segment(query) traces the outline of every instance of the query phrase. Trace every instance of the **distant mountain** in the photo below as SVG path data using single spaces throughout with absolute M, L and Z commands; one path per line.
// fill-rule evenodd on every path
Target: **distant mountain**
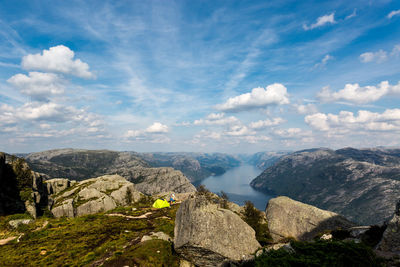
M 250 155 L 246 160 L 246 162 L 252 165 L 257 167 L 262 170 L 264 170 L 269 167 L 273 165 L 276 162 L 282 157 L 292 152 L 286 151 L 278 151 L 276 152 L 260 152 Z
M 148 164 L 154 167 L 172 167 L 177 170 L 181 171 L 188 177 L 190 181 L 196 183 L 212 175 L 220 175 L 224 173 L 228 170 L 241 164 L 241 160 L 237 157 L 231 155 L 220 153 L 172 153 L 134 153 Z
M 334 151 L 329 149 L 316 149 L 300 151 L 283 157 L 251 182 L 251 186 L 259 190 L 268 192 L 278 195 L 285 195 L 297 200 L 325 209 L 342 214 L 349 219 L 362 224 L 370 224 L 379 223 L 387 219 L 394 213 L 394 204 L 400 195 L 400 149 L 361 149 L 345 148 Z
M 25 155 L 25 159 L 34 171 L 45 174 L 49 177 L 55 178 L 60 177 L 64 177 L 76 180 L 81 180 L 100 176 L 106 174 L 119 174 L 128 179 L 127 175 L 132 169 L 140 167 L 145 168 L 156 167 L 171 167 L 182 172 L 191 182 L 196 183 L 211 175 L 219 175 L 224 173 L 228 170 L 241 164 L 241 160 L 236 157 L 220 153 L 150 153 L 122 152 L 106 150 L 61 149 L 51 150 Z M 134 175 L 130 175 L 132 179 L 134 179 Z
M 70 149 L 58 149 L 29 154 L 25 158 L 31 169 L 37 172 L 45 174 L 52 178 L 59 178 L 57 177 L 67 178 L 75 180 L 82 180 L 100 176 L 106 174 L 114 174 L 122 170 L 137 167 L 151 167 L 137 155 L 127 152 L 120 152 L 105 150 L 92 150 Z

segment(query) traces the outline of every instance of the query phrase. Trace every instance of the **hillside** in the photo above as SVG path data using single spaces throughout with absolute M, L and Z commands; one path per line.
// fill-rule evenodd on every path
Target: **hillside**
M 135 168 L 142 167 L 146 168 L 151 167 L 171 167 L 182 172 L 191 182 L 199 182 L 207 177 L 211 175 L 219 175 L 234 167 L 239 166 L 241 162 L 238 158 L 226 154 L 218 153 L 209 154 L 205 153 L 151 153 L 121 152 L 105 150 L 60 149 L 33 153 L 24 156 L 29 165 L 34 171 L 46 174 L 50 177 L 66 177 L 76 180 L 80 180 L 107 174 L 113 174 L 117 173 L 123 176 L 131 170 Z
M 242 162 L 236 157 L 231 155 L 220 153 L 137 153 L 136 155 L 142 158 L 145 162 L 154 167 L 171 167 L 182 172 L 188 177 L 190 181 L 196 183 L 212 175 L 221 175 L 231 168 L 239 166 Z
M 400 192 L 400 149 L 365 149 L 359 150 L 351 148 L 345 148 L 336 151 L 328 149 L 315 149 L 296 152 L 282 158 L 252 181 L 251 186 L 259 190 L 280 195 L 285 195 L 295 199 L 315 206 L 342 214 L 351 220 L 363 224 L 376 224 L 388 219 L 394 211 L 394 204 L 398 198 L 398 192 Z
M 58 149 L 28 154 L 25 158 L 31 169 L 37 172 L 45 174 L 52 178 L 63 177 L 77 180 L 81 180 L 106 174 L 112 174 L 132 168 L 139 167 L 151 167 L 139 157 L 131 153 L 125 152 L 120 152 L 105 150 Z

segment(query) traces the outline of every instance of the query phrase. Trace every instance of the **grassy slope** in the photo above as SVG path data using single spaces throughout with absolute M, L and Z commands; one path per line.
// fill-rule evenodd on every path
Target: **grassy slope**
M 132 212 L 132 207 L 119 208 L 107 213 L 116 213 L 134 216 L 143 214 L 149 211 L 154 212 L 146 219 L 130 219 L 123 217 L 108 216 L 104 214 L 89 215 L 76 218 L 41 218 L 28 225 L 22 225 L 16 230 L 10 229 L 7 222 L 16 216 L 0 217 L 0 239 L 6 238 L 10 236 L 19 236 L 24 233 L 19 242 L 15 240 L 5 245 L 0 247 L 0 266 L 30 266 L 34 265 L 59 266 L 65 265 L 76 266 L 98 266 L 102 264 L 106 266 L 134 265 L 141 266 L 178 266 L 179 259 L 173 252 L 171 243 L 163 240 L 152 240 L 140 243 L 142 236 L 151 232 L 162 231 L 173 237 L 174 221 L 178 205 L 174 206 L 170 209 L 152 210 L 145 205 Z M 46 221 L 50 222 L 41 230 L 40 228 Z

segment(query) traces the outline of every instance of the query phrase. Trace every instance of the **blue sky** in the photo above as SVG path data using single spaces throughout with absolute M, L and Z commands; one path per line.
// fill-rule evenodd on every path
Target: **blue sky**
M 400 2 L 387 0 L 375 1 L 105 1 L 31 1 L 0 1 L 0 150 L 10 152 L 30 152 L 63 147 L 147 151 L 194 151 L 240 153 L 277 150 L 294 150 L 315 147 L 356 147 L 399 146 L 400 120 Z

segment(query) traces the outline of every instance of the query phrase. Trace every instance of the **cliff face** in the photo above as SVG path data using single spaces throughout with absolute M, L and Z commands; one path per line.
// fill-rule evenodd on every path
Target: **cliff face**
M 47 205 L 46 198 L 41 197 L 47 192 L 43 185 L 43 177 L 39 174 L 31 171 L 29 167 L 24 160 L 4 153 L 0 153 L 0 215 L 28 212 L 34 217 L 35 217 L 43 211 L 40 208 Z
M 256 178 L 250 183 L 254 188 L 279 195 L 285 195 L 297 200 L 328 210 L 339 213 L 351 220 L 361 224 L 376 224 L 388 219 L 392 215 L 400 187 L 400 150 L 367 149 L 361 150 L 347 148 L 338 150 L 318 149 L 297 152 L 282 158 Z

